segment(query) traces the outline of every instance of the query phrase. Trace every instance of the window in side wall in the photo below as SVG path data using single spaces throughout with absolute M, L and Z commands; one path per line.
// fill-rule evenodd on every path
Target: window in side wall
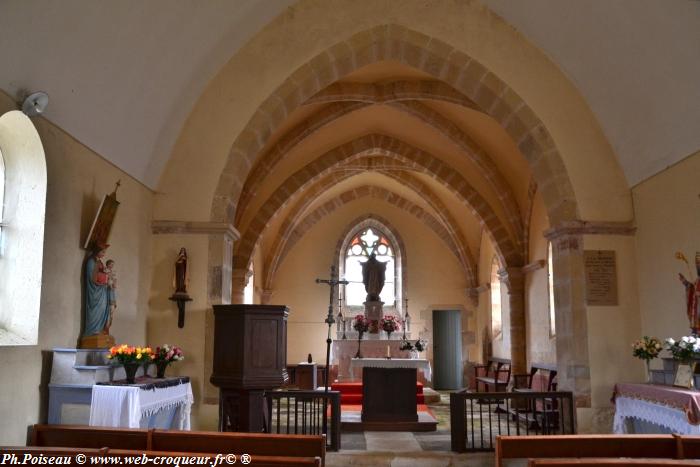
M 494 257 L 491 268 L 490 288 L 491 302 L 491 330 L 492 340 L 502 336 L 502 320 L 501 297 L 501 282 L 498 274 L 499 268 L 498 258 Z
M 2 256 L 3 248 L 3 230 L 4 224 L 3 220 L 4 206 L 5 180 L 5 166 L 3 156 L 0 150 L 0 257 Z
M 254 273 L 252 265 L 248 272 L 248 281 L 244 289 L 244 297 L 243 304 L 254 304 Z
M 550 241 L 548 244 L 547 263 L 547 271 L 548 279 L 547 277 L 548 291 L 549 319 L 549 325 L 550 337 L 556 337 L 555 314 L 554 289 L 553 278 L 553 264 L 552 245 Z

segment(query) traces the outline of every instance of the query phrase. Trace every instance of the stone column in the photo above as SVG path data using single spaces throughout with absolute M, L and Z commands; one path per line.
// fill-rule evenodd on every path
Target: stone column
M 512 374 L 527 374 L 527 348 L 526 331 L 524 274 L 521 267 L 509 267 L 499 271 L 499 277 L 502 283 L 506 285 L 509 299 L 510 317 L 510 330 Z
M 547 236 L 552 243 L 556 339 L 556 349 L 559 372 L 557 376 L 560 390 L 568 390 L 574 393 L 576 408 L 591 408 L 591 394 L 587 312 L 585 301 L 585 283 L 583 253 L 583 240 L 581 235 L 576 233 L 567 234 L 553 229 Z

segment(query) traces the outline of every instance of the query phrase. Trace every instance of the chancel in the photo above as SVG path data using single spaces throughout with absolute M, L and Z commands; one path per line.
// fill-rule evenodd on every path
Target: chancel
M 6 0 L 0 3 L 0 327 L 1 446 L 20 446 L 27 452 L 98 450 L 224 454 L 232 445 L 270 465 L 491 465 L 510 458 L 582 457 L 678 459 L 697 455 L 693 436 L 700 436 L 700 279 L 700 131 L 700 2 L 692 0 L 540 1 L 468 0 L 421 2 L 410 0 L 87 1 Z M 623 436 L 641 433 L 652 435 L 647 445 Z

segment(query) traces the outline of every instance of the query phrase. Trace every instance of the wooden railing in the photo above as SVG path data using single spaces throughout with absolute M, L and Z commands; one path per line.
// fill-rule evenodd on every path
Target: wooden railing
M 460 391 L 450 394 L 451 440 L 451 449 L 456 452 L 479 451 L 493 451 L 495 447 L 495 437 L 499 435 L 530 435 L 575 434 L 575 426 L 573 397 L 571 392 L 534 392 L 530 391 L 518 392 L 499 392 L 479 393 Z
M 266 432 L 280 434 L 326 434 L 327 450 L 338 451 L 341 445 L 340 426 L 341 413 L 340 406 L 340 391 L 290 391 L 266 391 L 267 410 L 266 417 Z

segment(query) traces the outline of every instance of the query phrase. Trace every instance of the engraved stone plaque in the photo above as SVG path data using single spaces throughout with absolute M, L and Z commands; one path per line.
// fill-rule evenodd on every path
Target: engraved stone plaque
M 614 250 L 585 250 L 584 255 L 586 283 L 586 304 L 592 306 L 618 306 L 618 292 L 616 266 L 616 255 Z

